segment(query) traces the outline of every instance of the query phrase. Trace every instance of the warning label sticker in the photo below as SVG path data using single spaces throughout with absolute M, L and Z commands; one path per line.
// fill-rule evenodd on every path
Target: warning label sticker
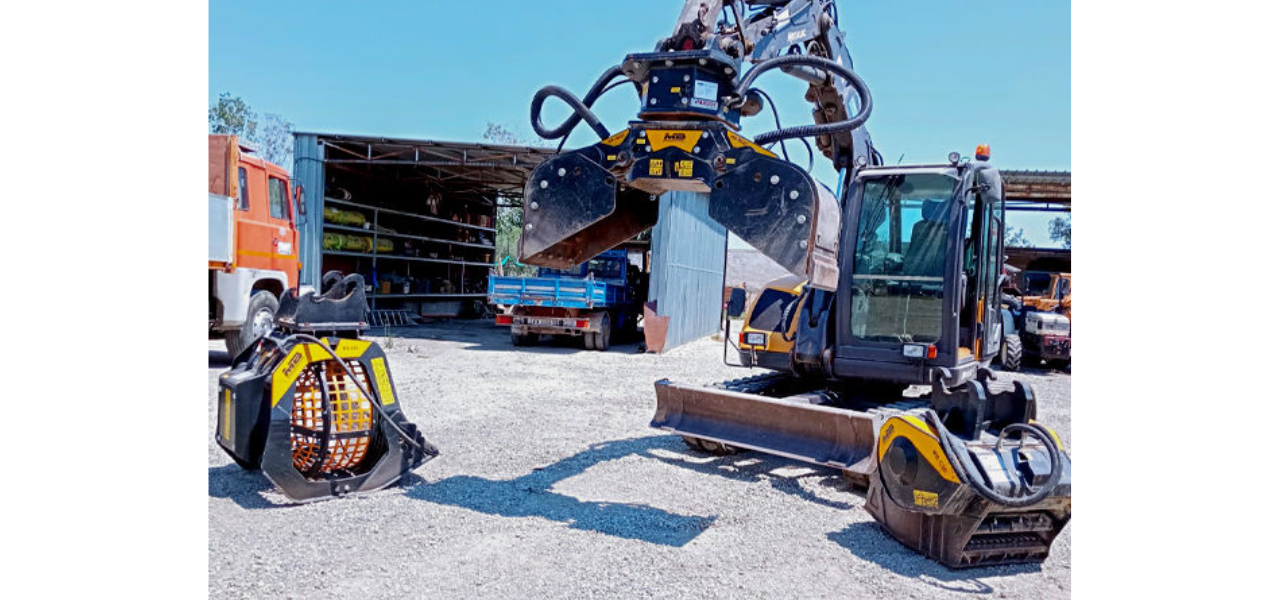
M 693 160 L 682 160 L 675 163 L 674 168 L 678 176 L 687 178 L 692 176 L 693 168 Z
M 664 172 L 664 164 L 662 159 L 650 159 L 649 164 L 649 176 L 662 176 Z
M 938 508 L 938 494 L 936 493 L 919 490 L 913 490 L 914 501 L 915 505 L 930 508 Z

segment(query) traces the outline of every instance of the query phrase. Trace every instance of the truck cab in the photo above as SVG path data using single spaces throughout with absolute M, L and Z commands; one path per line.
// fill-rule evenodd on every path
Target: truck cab
M 253 154 L 253 150 L 240 142 L 236 136 L 210 134 L 209 139 L 209 339 L 224 339 L 230 354 L 237 355 L 254 340 L 267 332 L 272 325 L 280 296 L 288 289 L 297 287 L 299 274 L 297 218 L 301 209 L 301 189 L 292 184 L 288 173 L 281 167 Z

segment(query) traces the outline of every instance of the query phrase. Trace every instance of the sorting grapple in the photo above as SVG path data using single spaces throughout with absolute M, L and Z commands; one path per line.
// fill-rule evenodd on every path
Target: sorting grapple
M 259 470 L 291 500 L 302 502 L 380 489 L 396 482 L 405 474 L 439 453 L 402 413 L 383 351 L 377 344 L 357 337 L 364 326 L 365 301 L 363 279 L 357 274 L 339 281 L 322 297 L 290 290 L 282 300 L 274 330 L 236 357 L 230 370 L 220 376 L 216 441 L 242 468 Z
M 836 250 L 841 214 L 836 197 L 799 167 L 737 133 L 738 110 L 733 102 L 734 78 L 740 63 L 714 51 L 630 54 L 618 72 L 640 85 L 644 109 L 626 130 L 608 136 L 601 128 L 601 142 L 545 160 L 534 170 L 526 186 L 525 228 L 520 241 L 521 262 L 556 268 L 570 268 L 655 226 L 658 218 L 657 196 L 669 191 L 708 192 L 710 217 L 793 273 L 808 277 L 815 288 L 834 290 L 838 276 Z M 540 112 L 541 100 L 535 100 L 534 116 Z

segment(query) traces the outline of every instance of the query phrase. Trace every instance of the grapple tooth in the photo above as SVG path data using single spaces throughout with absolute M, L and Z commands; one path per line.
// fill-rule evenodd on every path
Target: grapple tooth
M 653 227 L 658 217 L 658 203 L 647 193 L 631 188 L 620 190 L 615 176 L 581 151 L 550 158 L 535 168 L 526 186 L 523 229 L 520 241 L 520 260 L 525 263 L 554 268 L 571 268 Z

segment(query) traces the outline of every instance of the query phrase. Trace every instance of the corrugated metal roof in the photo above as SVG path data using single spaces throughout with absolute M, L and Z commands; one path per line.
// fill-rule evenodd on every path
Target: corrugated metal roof
M 334 164 L 395 165 L 415 166 L 434 173 L 443 181 L 465 183 L 512 192 L 521 191 L 528 174 L 545 159 L 556 154 L 555 149 L 535 147 L 484 143 L 441 141 L 325 133 L 297 132 L 298 136 L 314 136 L 318 143 L 329 148 L 325 162 Z
M 1043 201 L 1049 203 L 1070 204 L 1071 194 L 1071 171 L 1008 170 L 1002 170 L 1000 172 L 1005 187 L 1006 197 L 1011 200 L 1022 200 L 1026 199 Z

